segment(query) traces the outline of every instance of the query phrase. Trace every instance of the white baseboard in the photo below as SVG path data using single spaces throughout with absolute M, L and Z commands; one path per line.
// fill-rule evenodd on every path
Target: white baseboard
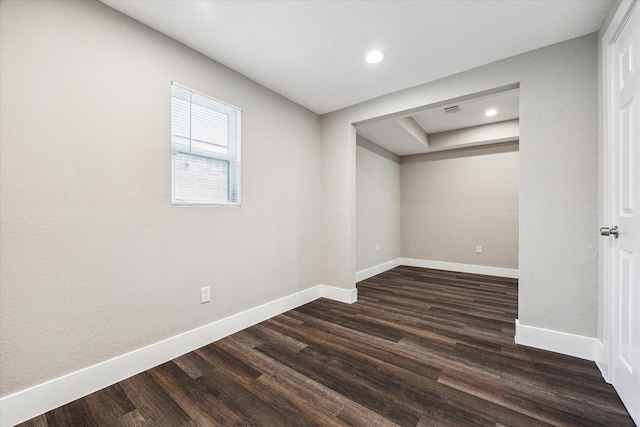
M 0 399 L 0 427 L 9 427 L 27 420 L 125 379 L 258 323 L 322 297 L 353 304 L 357 298 L 357 289 L 350 290 L 323 285 L 318 285 L 310 288 L 214 322 L 125 354 L 4 397 Z
M 376 275 L 402 265 L 402 258 L 396 258 L 396 259 L 388 261 L 378 265 L 356 272 L 355 280 L 358 282 L 365 280 Z
M 327 298 L 340 302 L 351 304 L 357 301 L 357 288 L 347 290 L 342 288 L 333 287 L 325 285 L 321 285 L 322 289 L 321 296 Z
M 608 357 L 605 353 L 605 348 L 608 347 L 608 342 L 606 345 L 602 341 L 598 340 L 597 349 L 596 348 L 597 354 L 596 365 L 597 365 L 603 377 L 607 383 L 611 383 L 611 379 L 609 371 L 609 362 Z
M 516 318 L 516 329 L 515 342 L 518 344 L 555 352 L 588 360 L 597 361 L 600 356 L 599 349 L 602 345 L 597 338 L 587 337 L 541 328 L 523 325 Z
M 478 274 L 510 278 L 519 278 L 519 270 L 506 268 L 486 266 L 465 264 L 448 262 L 427 260 L 408 258 L 401 258 L 401 265 L 442 270 L 446 270 L 458 272 Z

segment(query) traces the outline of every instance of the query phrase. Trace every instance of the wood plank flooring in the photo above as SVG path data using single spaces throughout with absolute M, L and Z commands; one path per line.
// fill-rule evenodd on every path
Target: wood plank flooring
M 321 299 L 288 312 L 23 423 L 21 426 L 316 426 L 581 426 L 634 426 L 613 388 L 606 384 L 594 363 L 514 344 L 514 320 L 517 316 L 517 280 L 407 267 L 399 267 L 358 284 L 358 302 L 351 305 Z

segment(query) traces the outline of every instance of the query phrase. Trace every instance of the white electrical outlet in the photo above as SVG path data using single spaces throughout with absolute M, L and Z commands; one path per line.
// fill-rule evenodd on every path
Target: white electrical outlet
M 210 301 L 210 287 L 209 286 L 201 288 L 201 303 L 205 303 Z
M 380 246 L 379 243 L 376 243 L 376 251 L 379 251 L 380 250 Z
M 482 252 L 482 246 L 478 246 L 480 245 L 476 246 L 476 252 L 477 254 L 481 254 Z

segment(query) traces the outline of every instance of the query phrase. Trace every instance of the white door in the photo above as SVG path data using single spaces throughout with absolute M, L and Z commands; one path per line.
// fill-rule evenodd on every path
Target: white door
M 609 210 L 611 223 L 608 228 L 612 229 L 608 239 L 607 251 L 610 255 L 611 323 L 610 347 L 611 351 L 610 371 L 612 383 L 633 419 L 640 424 L 640 9 L 636 6 L 611 48 L 611 91 L 610 108 L 611 146 L 607 176 L 610 184 Z M 606 227 L 600 234 L 608 235 Z

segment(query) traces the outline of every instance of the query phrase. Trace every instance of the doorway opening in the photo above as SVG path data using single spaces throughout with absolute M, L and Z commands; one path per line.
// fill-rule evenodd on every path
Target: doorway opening
M 356 123 L 356 282 L 400 265 L 405 265 L 511 277 L 518 277 L 519 135 L 519 85 L 515 84 Z

